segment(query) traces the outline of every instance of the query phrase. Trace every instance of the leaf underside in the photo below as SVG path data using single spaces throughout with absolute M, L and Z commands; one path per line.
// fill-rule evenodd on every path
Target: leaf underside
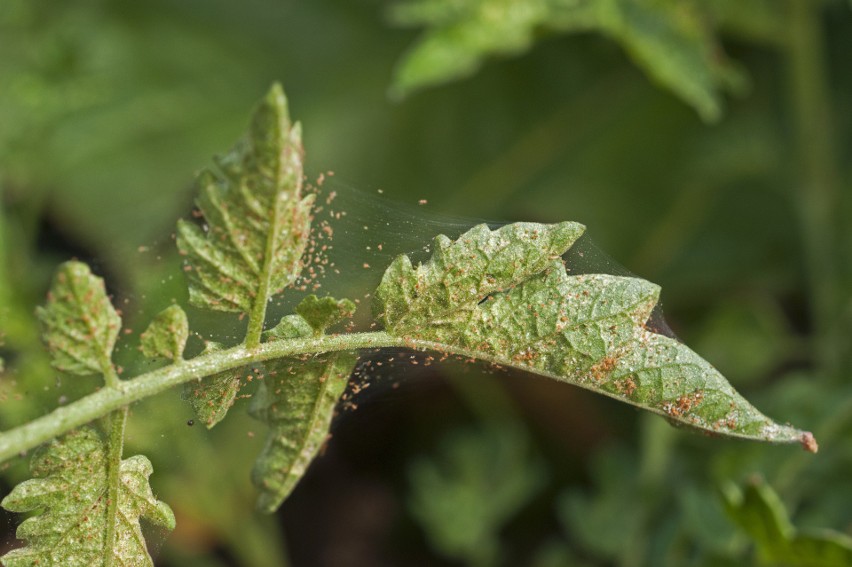
M 300 125 L 291 125 L 283 90 L 275 84 L 255 112 L 247 136 L 227 154 L 217 160 L 218 170 L 204 170 L 196 181 L 199 194 L 197 204 L 205 223 L 203 227 L 187 221 L 179 221 L 177 229 L 177 246 L 184 256 L 189 280 L 190 302 L 195 306 L 230 312 L 250 312 L 258 301 L 265 305 L 269 298 L 294 282 L 301 269 L 301 258 L 308 241 L 313 194 L 302 198 L 303 158 Z
M 33 512 L 37 514 L 23 521 L 17 529 L 17 538 L 27 540 L 27 546 L 7 553 L 1 560 L 6 567 L 43 566 L 70 567 L 88 567 L 104 564 L 105 558 L 112 557 L 112 564 L 136 567 L 154 566 L 146 548 L 139 521 L 141 517 L 155 525 L 170 530 L 174 528 L 174 516 L 167 505 L 155 499 L 147 482 L 153 467 L 145 456 L 133 456 L 120 462 L 117 518 L 109 519 L 107 445 L 96 429 L 88 426 L 72 432 L 42 448 L 34 456 L 31 467 L 34 478 L 18 485 L 2 502 L 2 506 L 12 512 Z M 112 521 L 115 526 L 115 541 L 107 542 L 107 526 Z
M 58 370 L 78 375 L 104 374 L 111 365 L 111 356 L 121 325 L 121 320 L 106 294 L 103 279 L 93 275 L 86 264 L 70 260 L 59 267 L 55 275 L 44 307 L 38 307 L 36 313 L 42 327 L 42 336 L 52 357 L 52 365 Z
M 560 257 L 582 233 L 582 226 L 571 223 L 552 225 L 519 223 L 491 231 L 483 225 L 474 228 L 453 242 L 441 235 L 436 239 L 432 259 L 415 267 L 406 256 L 397 257 L 386 272 L 376 294 L 376 311 L 389 334 L 432 344 L 432 348 L 449 350 L 496 363 L 537 373 L 592 390 L 663 415 L 674 421 L 716 434 L 779 442 L 812 442 L 812 435 L 773 422 L 744 400 L 712 366 L 680 342 L 651 332 L 645 325 L 659 297 L 659 287 L 642 279 L 599 274 L 568 276 Z
M 356 309 L 356 305 L 351 300 L 347 299 L 337 300 L 330 297 L 319 298 L 315 295 L 309 295 L 299 303 L 296 308 L 296 313 L 303 317 L 306 322 L 314 329 L 315 334 L 320 335 L 328 328 L 345 319 L 351 318 Z
M 202 380 L 188 382 L 184 384 L 184 398 L 188 400 L 196 416 L 209 430 L 222 420 L 233 405 L 237 395 L 242 385 L 241 374 L 245 372 L 245 368 L 235 368 L 207 377 Z M 213 342 L 207 342 L 203 355 L 224 348 L 220 344 Z
M 172 305 L 159 313 L 144 332 L 140 336 L 141 346 L 143 354 L 150 358 L 164 358 L 176 361 L 181 359 L 189 334 L 188 320 L 185 313 L 179 305 Z
M 293 490 L 326 441 L 336 405 L 344 391 L 358 358 L 357 354 L 341 352 L 305 359 L 286 359 L 269 364 L 258 391 L 253 398 L 250 413 L 256 418 L 267 423 L 270 428 L 265 445 L 253 468 L 252 479 L 260 491 L 257 508 L 265 512 L 273 513 Z M 306 338 L 313 335 L 313 329 L 301 315 L 289 315 L 277 327 L 268 333 L 267 337 L 282 339 Z
M 705 120 L 716 120 L 721 114 L 721 89 L 736 88 L 743 79 L 726 57 L 713 33 L 711 8 L 690 0 L 580 0 L 569 2 L 558 0 L 532 0 L 520 3 L 513 0 L 413 0 L 395 5 L 391 13 L 392 19 L 400 25 L 427 27 L 422 36 L 402 59 L 396 71 L 393 91 L 400 96 L 423 87 L 465 77 L 474 73 L 487 57 L 495 55 L 516 55 L 528 50 L 542 30 L 563 33 L 596 31 L 619 43 L 646 73 L 696 109 Z

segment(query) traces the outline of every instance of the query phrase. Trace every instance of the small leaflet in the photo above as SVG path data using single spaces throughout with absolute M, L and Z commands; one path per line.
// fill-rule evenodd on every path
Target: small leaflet
M 356 309 L 356 305 L 349 299 L 337 300 L 331 297 L 325 297 L 321 299 L 312 294 L 303 299 L 297 306 L 295 310 L 310 326 L 314 330 L 314 334 L 319 335 L 323 334 L 326 329 L 341 321 L 352 317 Z
M 106 294 L 103 279 L 93 275 L 86 264 L 70 260 L 58 268 L 47 296 L 46 306 L 36 308 L 36 314 L 41 324 L 43 339 L 52 357 L 52 366 L 61 371 L 79 375 L 106 374 L 111 367 L 111 356 L 121 325 L 121 320 Z
M 201 380 L 187 382 L 184 386 L 184 396 L 190 403 L 197 417 L 209 430 L 222 420 L 233 405 L 242 384 L 240 377 L 244 369 L 238 368 L 216 374 Z M 207 354 L 222 349 L 222 345 L 214 342 L 208 342 L 203 354 Z
M 672 421 L 717 434 L 776 442 L 798 442 L 811 452 L 817 448 L 811 434 L 774 423 L 743 399 L 717 370 L 680 342 L 651 332 L 644 326 L 659 298 L 659 287 L 642 279 L 598 274 L 568 276 L 559 256 L 580 236 L 573 224 L 543 225 L 524 223 L 489 231 L 484 225 L 476 227 L 453 242 L 440 235 L 436 240 L 432 259 L 414 268 L 406 256 L 397 257 L 387 270 L 375 295 L 378 315 L 390 335 L 433 343 L 428 347 L 446 350 L 537 373 L 589 389 L 668 417 Z
M 172 305 L 159 313 L 152 321 L 148 327 L 140 336 L 141 346 L 143 354 L 150 358 L 164 358 L 176 361 L 181 360 L 189 334 L 189 328 L 186 314 L 180 306 Z
M 268 513 L 274 512 L 292 491 L 326 441 L 336 405 L 344 391 L 358 358 L 357 353 L 335 353 L 306 359 L 279 360 L 269 366 L 259 388 L 252 401 L 250 412 L 252 416 L 267 423 L 270 428 L 263 450 L 257 459 L 252 472 L 253 481 L 260 491 L 257 508 Z M 265 335 L 267 339 L 293 339 L 313 336 L 316 330 L 300 315 L 289 315 Z
M 5 567 L 29 567 L 35 565 L 71 567 L 88 567 L 104 564 L 105 558 L 112 557 L 112 564 L 133 567 L 153 567 L 153 562 L 147 550 L 139 521 L 141 517 L 150 523 L 168 530 L 174 529 L 175 521 L 171 508 L 153 496 L 148 480 L 154 468 L 146 457 L 138 455 L 121 461 L 119 474 L 118 505 L 115 509 L 116 518 L 109 518 L 108 493 L 108 452 L 106 442 L 95 428 L 86 426 L 44 446 L 34 455 L 31 467 L 34 478 L 18 484 L 2 501 L 2 506 L 11 512 L 36 514 L 21 522 L 17 530 L 17 537 L 27 542 L 26 546 L 9 552 L 1 558 Z M 109 524 L 114 525 L 114 541 L 106 541 Z
M 798 529 L 791 522 L 786 509 L 778 494 L 762 479 L 756 477 L 741 490 L 733 484 L 726 485 L 724 492 L 726 510 L 729 517 L 750 536 L 764 564 L 777 564 L 792 567 L 843 567 L 852 565 L 852 539 L 847 534 L 827 529 Z
M 230 152 L 216 160 L 218 168 L 203 171 L 196 180 L 199 195 L 197 205 L 203 217 L 203 226 L 182 220 L 177 225 L 177 245 L 185 260 L 185 268 L 189 281 L 190 302 L 194 306 L 229 312 L 250 312 L 256 303 L 264 303 L 296 279 L 302 267 L 302 256 L 309 239 L 310 217 L 314 196 L 302 197 L 303 157 L 300 125 L 291 123 L 283 90 L 276 83 L 255 111 L 247 135 Z

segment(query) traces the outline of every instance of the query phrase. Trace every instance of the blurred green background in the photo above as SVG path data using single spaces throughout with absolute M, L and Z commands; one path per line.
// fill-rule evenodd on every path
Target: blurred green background
M 106 279 L 130 329 L 141 328 L 171 300 L 187 301 L 171 234 L 176 220 L 192 208 L 192 174 L 238 137 L 254 103 L 275 79 L 285 84 L 293 116 L 303 123 L 309 172 L 334 171 L 344 184 L 406 204 L 439 216 L 585 223 L 596 245 L 631 272 L 662 285 L 666 318 L 679 337 L 719 368 L 737 388 L 770 416 L 814 431 L 822 447 L 815 457 L 796 449 L 704 438 L 610 401 L 548 380 L 454 365 L 415 370 L 399 365 L 336 423 L 333 441 L 274 518 L 256 514 L 248 472 L 262 436 L 241 405 L 212 433 L 185 426 L 191 412 L 175 391 L 134 407 L 126 453 L 146 452 L 154 463 L 153 490 L 177 512 L 178 528 L 170 537 L 152 533 L 158 564 L 188 566 L 381 566 L 389 565 L 674 566 L 749 565 L 771 556 L 764 542 L 753 540 L 726 508 L 722 495 L 761 476 L 778 494 L 796 526 L 852 534 L 852 122 L 852 10 L 847 2 L 807 0 L 430 0 L 411 2 L 368 0 L 221 0 L 81 1 L 0 0 L 0 350 L 6 368 L 0 378 L 0 428 L 18 424 L 95 385 L 69 383 L 50 370 L 32 318 L 56 264 L 73 256 L 90 262 Z M 2 494 L 27 473 L 23 459 L 3 470 Z M 129 373 L 142 370 L 130 332 L 122 356 Z M 360 203 L 366 215 L 410 215 L 368 200 Z M 0 551 L 14 545 L 14 519 L 5 515 Z M 412 234 L 429 239 L 438 225 L 425 216 Z M 219 319 L 194 314 L 194 321 L 207 332 Z M 836 563 L 789 559 L 791 565 L 845 565 Z

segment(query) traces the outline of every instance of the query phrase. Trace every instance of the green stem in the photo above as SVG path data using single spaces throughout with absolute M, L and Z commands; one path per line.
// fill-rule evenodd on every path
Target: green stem
M 123 448 L 125 427 L 127 421 L 128 407 L 124 406 L 113 413 L 108 444 L 108 474 L 107 519 L 104 560 L 103 567 L 112 567 L 114 563 L 116 542 L 116 523 L 118 519 L 118 511 L 120 480 L 120 470 Z
M 241 345 L 227 350 L 217 351 L 146 373 L 129 380 L 122 380 L 114 386 L 107 387 L 23 425 L 0 434 L 0 463 L 16 455 L 27 451 L 45 442 L 139 400 L 146 398 L 191 380 L 204 378 L 224 371 L 260 362 L 299 355 L 369 348 L 417 346 L 405 339 L 393 337 L 383 332 L 372 332 L 325 336 L 314 338 L 276 341 L 264 343 L 253 349 Z
M 104 388 L 73 403 L 55 410 L 49 414 L 13 429 L 0 434 L 0 463 L 16 455 L 125 406 L 191 380 L 198 380 L 229 370 L 271 360 L 340 351 L 394 347 L 433 351 L 535 373 L 597 392 L 661 415 L 668 416 L 663 409 L 644 405 L 590 385 L 526 366 L 490 353 L 448 344 L 404 337 L 396 337 L 381 331 L 316 337 L 304 339 L 280 340 L 261 344 L 252 349 L 242 345 L 226 350 L 217 351 L 184 361 L 120 382 L 117 386 Z M 811 435 L 788 427 L 779 427 L 771 440 L 777 443 L 801 443 Z M 764 436 L 728 431 L 725 436 L 768 441 Z
M 821 3 L 815 0 L 789 0 L 788 27 L 788 55 L 792 109 L 796 123 L 800 172 L 797 195 L 806 254 L 815 336 L 815 345 L 820 369 L 835 378 L 839 370 L 839 343 L 836 335 L 838 314 L 840 313 L 838 272 L 836 264 L 838 191 L 840 178 L 833 141 L 832 115 L 821 29 Z

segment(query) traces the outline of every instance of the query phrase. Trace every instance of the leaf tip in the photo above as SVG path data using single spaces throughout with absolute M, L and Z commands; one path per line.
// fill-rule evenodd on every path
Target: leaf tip
M 283 109 L 286 114 L 287 104 L 287 99 L 282 84 L 276 80 L 270 87 L 265 97 L 264 103 L 274 108 Z
M 815 454 L 818 452 L 819 448 L 818 444 L 814 436 L 811 432 L 802 432 L 800 438 L 800 442 L 803 448 L 808 452 Z

